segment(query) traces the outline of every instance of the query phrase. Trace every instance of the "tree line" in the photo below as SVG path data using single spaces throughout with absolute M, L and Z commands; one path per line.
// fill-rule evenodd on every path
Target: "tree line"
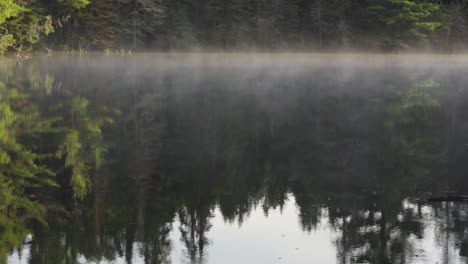
M 305 50 L 368 49 L 388 51 L 398 51 L 408 49 L 421 49 L 450 51 L 463 49 L 468 32 L 468 13 L 466 1 L 384 0 L 365 0 L 361 1 L 343 0 L 201 0 L 56 0 L 52 1 L 40 0 L 36 1 L 4 0 L 0 5 L 0 51 L 10 50 L 19 53 L 36 48 L 41 50 L 82 51 L 109 49 L 144 50 L 282 50 L 286 49 Z

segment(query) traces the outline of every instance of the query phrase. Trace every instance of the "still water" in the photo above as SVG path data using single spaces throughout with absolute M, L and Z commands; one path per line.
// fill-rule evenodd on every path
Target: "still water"
M 47 224 L 29 223 L 21 247 L 9 247 L 7 263 L 295 263 L 468 263 L 468 202 L 427 202 L 425 198 L 449 193 L 468 194 L 468 56 L 379 55 L 247 54 L 140 54 L 128 56 L 71 56 L 39 57 L 23 62 L 20 66 L 6 60 L 0 63 L 1 81 L 7 85 L 34 92 L 34 103 L 51 116 L 65 117 L 66 102 L 87 101 L 89 119 L 113 119 L 103 132 L 103 165 L 91 175 L 92 189 L 83 201 L 70 200 L 70 190 L 51 189 L 44 200 Z M 45 149 L 56 139 L 52 137 L 37 143 Z

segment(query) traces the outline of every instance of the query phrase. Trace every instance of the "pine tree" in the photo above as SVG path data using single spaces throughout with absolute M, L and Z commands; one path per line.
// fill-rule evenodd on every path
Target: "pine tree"
M 163 48 L 174 49 L 182 49 L 195 48 L 199 46 L 198 32 L 193 23 L 190 14 L 193 9 L 191 1 L 183 0 L 164 0 L 162 3 L 162 7 L 166 12 L 164 16 L 162 25 L 163 29 L 161 33 L 164 37 L 164 41 L 158 41 Z
M 373 0 L 368 8 L 369 12 L 379 21 L 384 24 L 386 28 L 383 43 L 388 49 L 399 49 L 407 47 L 412 43 L 427 42 L 430 35 L 443 25 L 440 14 L 441 9 L 441 5 L 436 3 L 429 3 L 425 1 L 393 0 Z
M 118 6 L 116 19 L 117 19 L 118 36 L 120 41 L 124 46 L 128 46 L 134 49 L 143 47 L 151 42 L 153 38 L 157 37 L 155 33 L 162 22 L 163 10 L 159 1 L 155 0 L 117 0 Z
M 446 31 L 445 42 L 448 49 L 452 48 L 458 44 L 463 43 L 467 36 L 468 30 L 467 19 L 468 21 L 468 16 L 466 12 L 465 5 L 459 2 L 451 3 L 446 6 L 445 13 L 445 20 L 444 27 Z
M 92 16 L 91 14 L 90 20 L 93 23 L 90 23 L 91 32 L 90 39 L 92 46 L 101 49 L 106 48 L 110 48 L 114 46 L 115 37 L 114 22 L 115 17 L 114 13 L 115 13 L 113 1 L 109 0 L 94 0 L 90 6 Z

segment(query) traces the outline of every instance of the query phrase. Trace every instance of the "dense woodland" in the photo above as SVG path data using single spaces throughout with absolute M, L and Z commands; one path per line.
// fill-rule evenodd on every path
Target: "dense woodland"
M 354 50 L 396 51 L 411 49 L 431 51 L 457 51 L 466 49 L 465 43 L 468 38 L 468 10 L 466 1 L 460 0 L 277 0 L 38 0 L 1 0 L 0 5 L 0 51 L 14 51 L 21 53 L 33 49 L 48 51 L 77 51 L 106 50 L 112 51 L 159 50 L 337 50 L 345 49 Z
M 113 260 L 117 253 L 131 263 L 137 241 L 146 263 L 165 263 L 171 250 L 169 238 L 174 218 L 180 223 L 181 238 L 191 263 L 201 262 L 209 245 L 208 230 L 216 206 L 226 221 L 242 223 L 257 205 L 261 205 L 265 213 L 283 206 L 292 195 L 297 205 L 302 228 L 309 232 L 323 221 L 338 232 L 336 243 L 338 262 L 405 263 L 418 253 L 406 249 L 429 228 L 422 224 L 421 206 L 427 206 L 435 215 L 441 249 L 456 244 L 461 256 L 468 256 L 467 206 L 458 204 L 428 205 L 415 199 L 433 193 L 466 190 L 468 121 L 466 64 L 454 69 L 442 62 L 419 67 L 369 67 L 364 64 L 299 64 L 286 60 L 236 62 L 235 56 L 198 60 L 164 57 L 152 61 L 136 55 L 123 57 L 101 57 L 97 59 L 75 56 L 48 58 L 40 57 L 23 64 L 1 56 L 0 71 L 0 263 L 4 263 L 13 249 L 21 252 L 29 233 L 35 236 L 28 244 L 32 263 L 77 263 L 80 256 L 95 260 Z M 79 52 L 98 51 L 126 53 L 136 51 L 271 50 L 368 50 L 394 52 L 407 50 L 453 52 L 465 50 L 468 37 L 468 2 L 462 1 L 370 0 L 37 0 L 0 0 L 0 53 L 16 53 L 21 60 L 33 52 Z M 229 60 L 231 64 L 216 64 L 220 60 Z

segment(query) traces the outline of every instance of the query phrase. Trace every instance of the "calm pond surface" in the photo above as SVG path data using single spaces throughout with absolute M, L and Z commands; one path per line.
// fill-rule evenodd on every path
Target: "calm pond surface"
M 70 200 L 69 190 L 51 190 L 45 203 L 47 225 L 36 223 L 27 224 L 21 247 L 8 247 L 7 263 L 172 263 L 247 264 L 294 263 L 468 263 L 468 202 L 428 202 L 420 198 L 449 193 L 468 194 L 468 56 L 420 56 L 277 54 L 140 54 L 128 56 L 71 56 L 37 57 L 23 62 L 20 66 L 3 58 L 0 62 L 0 82 L 24 91 L 35 91 L 32 100 L 49 114 L 60 117 L 68 99 L 85 100 L 91 109 L 106 107 L 112 114 L 112 123 L 102 133 L 107 146 L 102 167 L 93 173 L 91 192 L 83 201 Z M 8 236 L 0 225 L 0 254 Z M 98 118 L 103 112 L 91 111 L 88 118 Z M 46 148 L 53 138 L 36 143 Z

